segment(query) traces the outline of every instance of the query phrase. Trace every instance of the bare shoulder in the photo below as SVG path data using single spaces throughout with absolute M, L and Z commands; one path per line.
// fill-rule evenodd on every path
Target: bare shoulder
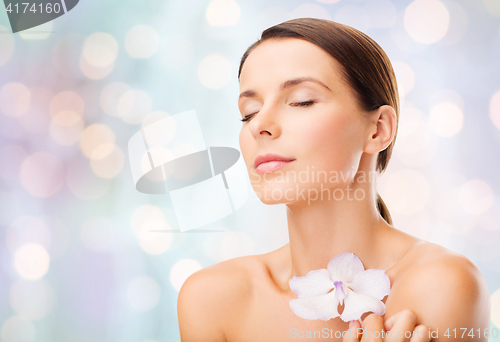
M 451 336 L 442 336 L 446 330 L 462 329 L 461 333 L 466 329 L 482 330 L 489 327 L 490 316 L 490 303 L 488 290 L 483 276 L 475 264 L 466 257 L 437 244 L 426 242 L 417 248 L 410 261 L 398 276 L 398 284 L 394 288 L 392 312 L 408 308 L 417 313 L 419 323 L 427 326 L 433 330 L 439 329 L 439 337 L 432 341 L 455 341 L 463 340 L 463 337 L 457 335 L 456 339 Z
M 189 276 L 183 284 L 180 290 L 177 303 L 177 309 L 181 338 L 183 342 L 194 341 L 226 341 L 224 330 L 240 315 L 242 310 L 251 298 L 253 286 L 253 277 L 261 266 L 259 255 L 241 257 L 224 261 L 202 269 Z

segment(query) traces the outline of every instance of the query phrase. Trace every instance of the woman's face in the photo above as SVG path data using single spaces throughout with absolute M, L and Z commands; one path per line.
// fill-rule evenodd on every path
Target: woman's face
M 249 173 L 251 183 L 258 197 L 266 204 L 287 203 L 305 200 L 309 197 L 320 196 L 322 191 L 326 189 L 345 188 L 345 184 L 351 182 L 358 167 L 368 132 L 368 121 L 366 115 L 360 107 L 352 89 L 344 80 L 340 64 L 326 52 L 317 46 L 304 40 L 293 38 L 265 40 L 253 50 L 244 63 L 240 76 L 240 96 L 238 104 L 242 119 L 248 117 L 247 121 L 243 122 L 239 138 L 240 148 Z M 294 160 L 273 171 L 260 170 L 254 167 L 255 157 L 270 153 Z

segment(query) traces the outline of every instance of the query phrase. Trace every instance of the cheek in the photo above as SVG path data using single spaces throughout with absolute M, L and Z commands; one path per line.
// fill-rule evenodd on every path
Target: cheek
M 311 165 L 315 165 L 316 169 L 329 170 L 348 171 L 354 166 L 360 135 L 359 129 L 356 129 L 356 124 L 349 115 L 345 115 L 332 114 L 332 115 L 323 117 L 313 122 L 305 122 L 301 127 L 301 134 L 297 135 L 301 137 L 297 143 L 302 146 L 301 151 L 305 160 Z

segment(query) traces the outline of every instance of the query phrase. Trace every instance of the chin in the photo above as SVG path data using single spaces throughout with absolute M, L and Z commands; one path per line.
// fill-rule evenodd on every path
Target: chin
M 257 196 L 261 202 L 267 205 L 280 204 L 285 204 L 297 201 L 297 187 L 295 183 L 284 183 L 280 184 L 271 182 L 266 184 L 265 182 L 252 185 L 253 188 Z

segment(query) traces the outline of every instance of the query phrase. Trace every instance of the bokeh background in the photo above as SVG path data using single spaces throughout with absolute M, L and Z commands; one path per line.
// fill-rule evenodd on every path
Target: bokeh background
M 395 227 L 465 255 L 478 266 L 487 281 L 492 303 L 491 329 L 500 330 L 500 0 L 418 0 L 414 1 L 364 0 L 189 0 L 96 1 L 81 0 L 77 7 L 55 21 L 12 35 L 6 12 L 0 9 L 0 317 L 1 341 L 44 342 L 140 342 L 179 341 L 176 302 L 179 289 L 186 277 L 196 270 L 233 257 L 270 251 L 288 242 L 285 206 L 264 206 L 249 187 L 251 195 L 245 206 L 226 218 L 203 227 L 207 233 L 153 233 L 148 230 L 179 228 L 168 196 L 142 194 L 134 189 L 127 149 L 128 139 L 141 129 L 141 122 L 195 108 L 207 146 L 231 146 L 239 149 L 240 114 L 237 107 L 239 61 L 246 48 L 257 39 L 264 28 L 295 17 L 319 17 L 348 24 L 370 35 L 384 48 L 393 63 L 401 91 L 402 107 L 399 130 L 391 163 L 379 182 L 379 191 L 393 217 Z

